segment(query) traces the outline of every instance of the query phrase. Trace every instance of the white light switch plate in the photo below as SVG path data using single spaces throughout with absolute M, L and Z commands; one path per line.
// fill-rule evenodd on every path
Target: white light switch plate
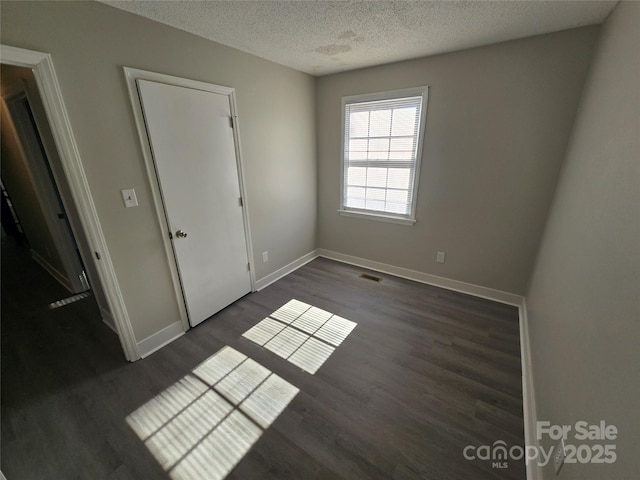
M 126 208 L 134 207 L 138 206 L 138 203 L 135 191 L 134 189 L 124 189 L 126 190 L 121 190 L 122 197 Z

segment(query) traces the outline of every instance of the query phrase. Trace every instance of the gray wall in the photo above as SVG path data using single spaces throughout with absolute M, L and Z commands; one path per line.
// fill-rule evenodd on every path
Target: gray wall
M 624 2 L 619 4 L 604 25 L 579 109 L 571 141 L 527 295 L 531 347 L 538 419 L 557 424 L 573 425 L 580 420 L 596 423 L 603 420 L 618 427 L 620 433 L 617 442 L 596 442 L 617 444 L 618 461 L 611 465 L 565 465 L 561 473 L 562 479 L 636 479 L 640 468 L 638 457 L 640 449 L 640 411 L 637 406 L 640 395 L 640 84 L 640 3 Z M 546 468 L 545 478 L 556 478 L 552 468 Z M 571 433 L 569 443 L 578 444 Z
M 598 31 L 598 26 L 573 30 L 319 78 L 317 96 L 319 207 L 319 247 L 338 252 L 522 295 L 531 271 Z M 341 148 L 341 96 L 397 89 L 419 85 L 430 85 L 424 152 L 418 197 L 417 222 L 414 227 L 339 216 Z M 446 264 L 435 263 L 437 250 L 447 252 Z
M 51 53 L 82 160 L 135 335 L 138 342 L 178 320 L 179 316 L 168 265 L 161 239 L 162 232 L 153 209 L 151 194 L 124 80 L 122 65 L 235 87 L 237 95 L 249 210 L 258 280 L 316 248 L 315 81 L 313 77 L 111 7 L 93 2 L 2 2 L 1 39 L 4 44 Z M 132 187 L 136 189 L 140 207 L 124 209 L 119 190 Z M 262 264 L 260 253 L 269 250 L 269 263 Z

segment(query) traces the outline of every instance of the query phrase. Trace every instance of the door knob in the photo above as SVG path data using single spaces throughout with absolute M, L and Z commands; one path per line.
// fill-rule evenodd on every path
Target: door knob
M 187 233 L 181 230 L 177 230 L 175 234 L 177 238 L 185 238 L 187 237 Z

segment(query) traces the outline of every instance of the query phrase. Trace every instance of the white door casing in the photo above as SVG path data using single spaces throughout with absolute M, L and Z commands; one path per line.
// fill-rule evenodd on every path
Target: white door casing
M 239 141 L 232 120 L 235 115 L 235 105 L 232 89 L 181 79 L 126 69 L 135 112 L 136 95 L 141 108 L 137 116 L 144 117 L 143 133 L 137 117 L 139 132 L 145 150 L 144 139 L 150 149 L 144 154 L 151 157 L 152 165 L 148 169 L 152 182 L 157 184 L 161 226 L 171 240 L 167 251 L 172 262 L 177 266 L 174 281 L 179 280 L 176 291 L 191 324 L 195 326 L 253 289 L 254 279 L 249 267 L 251 255 L 246 209 L 243 202 L 242 171 L 239 155 Z M 180 230 L 188 235 L 183 238 L 175 234 Z M 140 73 L 147 73 L 147 78 L 140 78 Z

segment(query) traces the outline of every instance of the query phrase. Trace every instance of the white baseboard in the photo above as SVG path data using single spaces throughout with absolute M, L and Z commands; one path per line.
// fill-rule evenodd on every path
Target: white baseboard
M 526 446 L 538 446 L 538 442 L 536 434 L 537 418 L 532 367 L 528 318 L 526 305 L 526 301 L 523 297 L 519 310 L 519 322 L 521 353 L 523 400 L 524 428 L 525 432 L 525 442 Z M 530 462 L 526 467 L 526 476 L 527 480 L 542 480 L 542 476 L 541 467 L 535 462 Z
M 99 308 L 102 319 L 103 323 L 104 323 L 114 332 L 118 335 L 117 329 L 115 325 L 115 321 L 111 313 L 103 308 Z
M 185 334 L 181 321 L 177 321 L 152 335 L 137 343 L 137 347 L 141 358 L 145 358 L 156 351 Z
M 431 285 L 466 294 L 491 300 L 501 303 L 517 306 L 521 305 L 523 297 L 518 295 L 451 279 L 378 262 L 362 258 L 331 251 L 323 249 L 319 249 L 319 256 L 345 263 L 377 271 L 399 277 L 422 283 Z
M 33 259 L 45 269 L 49 273 L 62 285 L 68 290 L 72 293 L 78 293 L 73 290 L 70 282 L 65 275 L 60 272 L 54 267 L 43 257 L 34 250 L 30 248 L 30 252 Z
M 319 256 L 319 250 L 317 249 L 301 257 L 287 265 L 264 277 L 256 281 L 256 291 L 260 291 L 275 282 L 313 260 Z

